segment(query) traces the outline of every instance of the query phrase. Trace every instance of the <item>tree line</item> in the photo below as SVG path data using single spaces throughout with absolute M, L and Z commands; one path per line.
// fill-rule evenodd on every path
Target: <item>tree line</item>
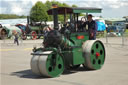
M 30 13 L 30 20 L 34 22 L 38 22 L 47 21 L 52 21 L 53 19 L 53 17 L 52 16 L 47 14 L 47 10 L 51 9 L 52 5 L 52 4 L 56 4 L 60 7 L 78 7 L 75 5 L 69 6 L 69 5 L 65 3 L 61 3 L 57 1 L 47 1 L 44 3 L 43 3 L 40 1 L 39 1 L 31 8 Z M 59 15 L 58 18 L 59 21 L 63 21 L 63 15 Z
M 26 16 L 22 15 L 21 16 L 14 14 L 0 14 L 0 19 L 13 19 L 22 18 L 26 18 Z

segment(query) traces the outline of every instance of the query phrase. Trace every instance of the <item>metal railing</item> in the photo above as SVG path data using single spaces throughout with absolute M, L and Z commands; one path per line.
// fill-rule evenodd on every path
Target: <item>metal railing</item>
M 104 36 L 100 37 L 102 38 L 97 38 L 99 39 L 104 43 L 108 45 L 108 44 L 111 45 L 109 44 L 113 45 L 117 45 L 128 46 L 128 33 L 123 33 L 123 34 L 119 36 L 115 36 L 114 34 L 114 36 L 110 36 L 110 34 L 106 33 L 105 32 Z M 32 40 L 30 36 L 33 36 L 30 34 L 26 35 L 30 38 L 26 40 L 23 40 L 20 35 L 19 38 L 19 43 L 20 45 L 27 44 L 36 44 L 41 45 L 43 41 L 43 38 Z M 7 45 L 14 45 L 14 37 L 13 37 L 9 39 L 6 39 L 0 40 L 0 43 Z M 39 36 L 44 36 L 42 34 L 38 34 L 40 35 L 36 35 Z
M 104 43 L 108 44 L 119 45 L 123 45 L 121 46 L 128 45 L 128 33 L 123 33 L 119 36 L 114 34 L 115 33 L 108 33 L 110 34 L 106 33 L 105 36 L 105 42 Z M 118 34 L 118 33 L 117 32 L 117 34 Z M 112 34 L 112 35 L 111 36 L 111 34 Z

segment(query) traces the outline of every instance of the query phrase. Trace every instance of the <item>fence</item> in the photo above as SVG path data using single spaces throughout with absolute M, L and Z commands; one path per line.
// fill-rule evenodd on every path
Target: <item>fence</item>
M 117 45 L 128 46 L 128 33 L 123 33 L 122 35 L 118 36 L 113 33 L 107 33 L 103 35 L 105 36 L 97 39 L 99 39 L 104 43 L 108 45 L 111 45 L 109 44 L 113 45 Z M 23 40 L 20 36 L 19 41 L 20 45 L 29 44 L 33 44 L 42 45 L 43 39 L 41 39 L 31 40 L 31 38 L 27 40 Z M 5 39 L 0 41 L 0 43 L 4 44 L 5 45 L 14 45 L 14 37 L 10 38 L 12 39 Z M 29 36 L 31 36 L 30 34 Z
M 117 45 L 128 46 L 128 33 L 123 33 L 123 34 L 118 36 L 118 33 L 106 33 L 104 37 L 100 38 L 99 39 L 106 44 L 108 45 L 112 44 L 110 45 Z

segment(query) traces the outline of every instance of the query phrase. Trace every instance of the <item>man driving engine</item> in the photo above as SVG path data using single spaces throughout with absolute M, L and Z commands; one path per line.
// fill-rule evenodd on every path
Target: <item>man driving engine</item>
M 87 31 L 88 29 L 89 35 L 89 40 L 95 40 L 96 38 L 96 29 L 95 22 L 92 18 L 92 15 L 90 13 L 87 17 L 88 22 L 87 20 L 83 25 L 84 29 L 85 27 Z

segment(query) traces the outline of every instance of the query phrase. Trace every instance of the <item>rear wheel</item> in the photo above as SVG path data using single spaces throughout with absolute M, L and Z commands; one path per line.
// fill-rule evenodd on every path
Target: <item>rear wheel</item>
M 25 32 L 21 34 L 23 35 L 21 36 L 23 40 L 26 40 L 27 38 L 27 36 Z
M 83 55 L 85 59 L 84 67 L 85 66 L 87 68 L 96 70 L 101 68 L 103 66 L 105 59 L 105 50 L 104 46 L 102 42 L 98 40 L 89 40 L 85 42 L 84 43 L 82 47 L 83 49 Z
M 4 39 L 7 38 L 7 31 L 5 29 L 1 28 L 0 29 L 0 39 Z
M 37 35 L 36 31 L 32 31 L 31 33 L 32 37 L 33 40 L 37 39 Z

